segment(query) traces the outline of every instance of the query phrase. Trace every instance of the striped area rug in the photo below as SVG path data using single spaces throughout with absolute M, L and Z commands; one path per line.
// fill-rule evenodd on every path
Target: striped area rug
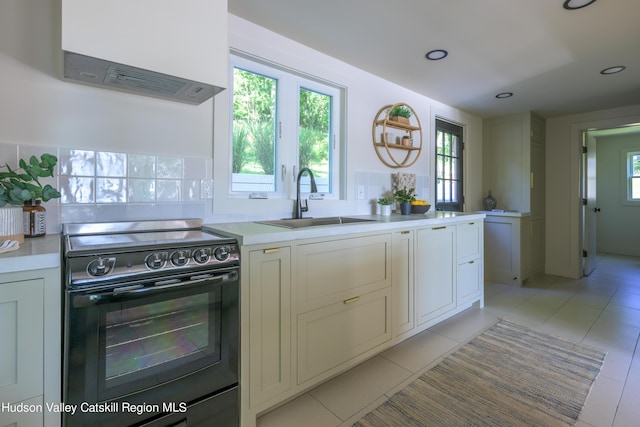
M 360 427 L 461 426 L 570 426 L 575 424 L 593 383 L 601 369 L 606 353 L 597 349 L 544 334 L 519 325 L 502 320 L 471 340 L 355 424 Z

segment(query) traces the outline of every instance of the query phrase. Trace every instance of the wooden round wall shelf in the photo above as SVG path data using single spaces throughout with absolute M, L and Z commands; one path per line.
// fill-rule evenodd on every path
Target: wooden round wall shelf
M 413 108 L 404 103 L 396 103 L 398 104 L 387 105 L 381 108 L 378 112 L 374 120 L 372 128 L 372 136 L 374 148 L 379 159 L 387 166 L 393 168 L 399 168 L 408 167 L 414 164 L 418 158 L 421 152 L 423 139 L 420 121 Z M 394 108 L 403 106 L 407 108 L 412 112 L 411 118 L 401 122 L 400 120 L 405 118 L 395 119 L 389 115 Z M 403 143 L 402 136 L 408 136 L 409 143 Z

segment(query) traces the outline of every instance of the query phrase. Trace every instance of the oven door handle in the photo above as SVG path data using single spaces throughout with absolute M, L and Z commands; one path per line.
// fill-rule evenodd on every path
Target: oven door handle
M 147 297 L 156 294 L 179 288 L 198 286 L 205 284 L 210 285 L 238 280 L 238 274 L 235 270 L 221 275 L 217 275 L 205 274 L 193 276 L 189 280 L 183 281 L 174 281 L 170 279 L 162 280 L 158 281 L 154 286 L 145 287 L 140 284 L 129 285 L 114 289 L 109 292 L 79 295 L 73 296 L 73 307 L 78 308 L 83 308 L 128 299 L 128 300 Z

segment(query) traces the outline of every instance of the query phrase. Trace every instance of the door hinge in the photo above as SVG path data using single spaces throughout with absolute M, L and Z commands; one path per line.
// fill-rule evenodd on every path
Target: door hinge
M 584 258 L 588 257 L 588 252 L 585 250 L 582 251 L 582 255 Z
M 583 206 L 586 206 L 588 203 L 586 198 L 583 198 L 581 203 L 582 203 Z
M 588 149 L 587 146 L 582 146 L 582 153 L 584 154 L 588 153 Z

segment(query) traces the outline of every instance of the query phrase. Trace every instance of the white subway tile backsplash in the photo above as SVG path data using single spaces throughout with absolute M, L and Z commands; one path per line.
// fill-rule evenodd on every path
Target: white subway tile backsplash
M 153 179 L 128 179 L 128 201 L 132 203 L 147 202 L 155 202 L 155 185 L 156 181 Z
M 93 151 L 78 150 L 72 149 L 60 149 L 58 158 L 59 170 L 59 175 L 88 176 L 95 177 L 95 152 Z
M 156 178 L 155 170 L 156 172 L 156 157 L 152 155 L 136 154 L 129 154 L 128 159 L 128 176 L 138 178 Z
M 158 179 L 156 182 L 156 200 L 159 202 L 178 202 L 181 200 L 180 196 L 181 184 L 179 180 L 162 180 Z
M 96 176 L 113 177 L 126 177 L 127 171 L 127 156 L 125 153 L 103 152 L 96 152 Z
M 157 156 L 157 178 L 181 179 L 183 175 L 182 172 L 183 159 L 175 157 Z
M 94 203 L 95 201 L 94 184 L 94 179 L 93 177 L 59 176 L 59 190 L 61 194 L 60 202 L 63 204 L 77 204 Z
M 104 178 L 96 178 L 96 203 L 125 203 L 127 200 L 127 191 L 126 184 L 127 180 L 123 178 L 113 178 L 108 177 Z

